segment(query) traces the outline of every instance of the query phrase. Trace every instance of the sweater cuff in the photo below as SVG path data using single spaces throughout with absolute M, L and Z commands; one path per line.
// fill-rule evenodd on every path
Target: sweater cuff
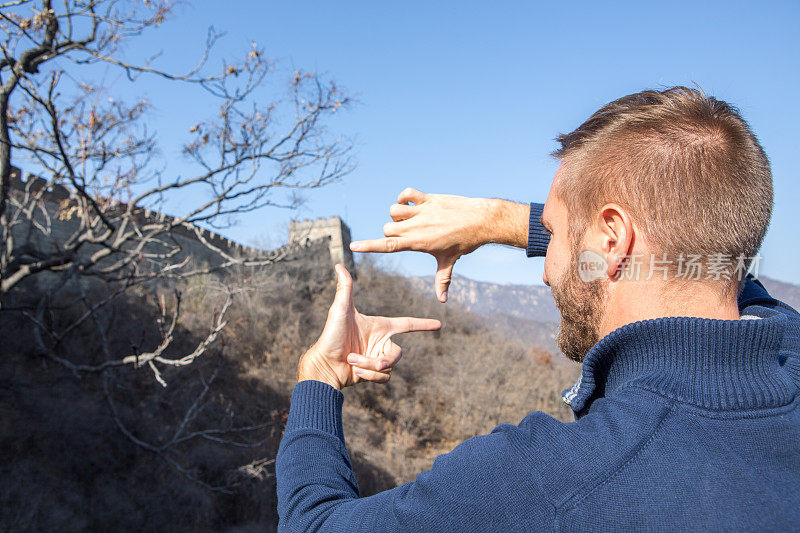
M 286 425 L 285 432 L 300 429 L 314 429 L 328 433 L 337 437 L 344 443 L 344 438 L 342 426 L 342 408 L 344 396 L 342 392 L 326 383 L 314 380 L 303 380 L 296 384 L 293 390 L 290 409 Z
M 544 205 L 537 203 L 531 203 L 528 240 L 526 252 L 527 257 L 541 257 L 545 256 L 547 252 L 547 248 L 550 238 L 549 234 L 542 225 L 540 220 L 542 215 Z

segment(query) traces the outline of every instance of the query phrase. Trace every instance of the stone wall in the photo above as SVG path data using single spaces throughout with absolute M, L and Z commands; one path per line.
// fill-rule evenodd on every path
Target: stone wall
M 18 224 L 13 232 L 17 243 L 27 242 L 39 252 L 52 252 L 78 228 L 78 218 L 63 216 L 72 200 L 69 190 L 61 185 L 48 184 L 47 180 L 29 174 L 23 180 L 22 173 L 18 168 L 12 167 L 11 192 L 21 197 L 25 191 L 37 192 L 46 188 L 41 209 L 37 210 L 41 219 L 48 218 L 52 229 L 50 236 L 31 230 L 31 224 Z M 354 274 L 354 265 L 352 253 L 349 248 L 350 230 L 338 216 L 333 217 L 291 222 L 288 236 L 291 249 L 287 260 L 300 260 L 305 255 L 313 255 L 315 259 L 321 259 L 323 249 L 327 249 L 331 258 L 324 257 L 331 264 L 342 263 Z M 233 257 L 262 257 L 270 252 L 243 245 L 209 230 L 190 225 L 174 227 L 166 238 L 173 247 L 176 243 L 180 248 L 180 253 L 170 259 L 171 264 L 180 263 L 189 256 L 194 263 L 217 267 L 225 261 L 220 255 L 204 244 L 203 240 Z M 135 207 L 133 213 L 138 223 L 171 221 L 173 217 L 144 208 Z M 128 204 L 118 203 L 112 209 L 122 212 L 128 209 Z M 97 250 L 97 246 L 87 246 L 81 252 L 89 254 Z M 159 245 L 153 244 L 148 251 L 152 253 L 165 251 L 155 249 Z
M 341 263 L 353 273 L 355 269 L 353 255 L 349 247 L 351 240 L 349 227 L 337 215 L 326 218 L 322 217 L 313 220 L 291 221 L 289 228 L 289 244 L 296 243 L 300 244 L 325 238 L 330 238 L 329 245 L 331 260 L 334 264 Z

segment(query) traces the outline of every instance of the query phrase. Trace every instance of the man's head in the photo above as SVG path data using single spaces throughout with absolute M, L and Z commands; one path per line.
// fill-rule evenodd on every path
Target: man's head
M 561 160 L 542 217 L 552 234 L 545 265 L 544 282 L 550 285 L 563 319 L 558 343 L 567 356 L 579 361 L 601 336 L 630 321 L 661 316 L 719 316 L 705 309 L 733 307 L 745 273 L 758 250 L 769 225 L 773 201 L 772 179 L 768 159 L 753 133 L 734 107 L 691 88 L 676 87 L 663 91 L 645 91 L 624 97 L 605 105 L 573 132 L 558 137 L 561 146 L 553 155 Z M 598 271 L 603 275 L 586 277 L 586 250 Z

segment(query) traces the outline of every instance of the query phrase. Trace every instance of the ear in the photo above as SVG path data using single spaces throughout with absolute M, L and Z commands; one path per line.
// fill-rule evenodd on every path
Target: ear
M 622 272 L 628 259 L 633 252 L 635 240 L 634 225 L 630 216 L 626 210 L 617 204 L 611 203 L 604 205 L 600 210 L 595 221 L 595 243 L 601 254 L 606 257 L 607 265 L 607 274 L 610 280 L 616 279 Z

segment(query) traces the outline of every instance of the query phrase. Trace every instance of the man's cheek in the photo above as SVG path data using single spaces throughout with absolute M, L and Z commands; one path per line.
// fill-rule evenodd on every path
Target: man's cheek
M 572 273 L 571 271 L 576 269 L 575 259 L 572 254 L 572 250 L 566 246 L 562 247 L 554 235 L 549 243 L 545 260 L 544 271 L 545 283 L 553 290 L 564 286 L 566 280 Z M 562 287 L 561 292 L 565 292 Z

